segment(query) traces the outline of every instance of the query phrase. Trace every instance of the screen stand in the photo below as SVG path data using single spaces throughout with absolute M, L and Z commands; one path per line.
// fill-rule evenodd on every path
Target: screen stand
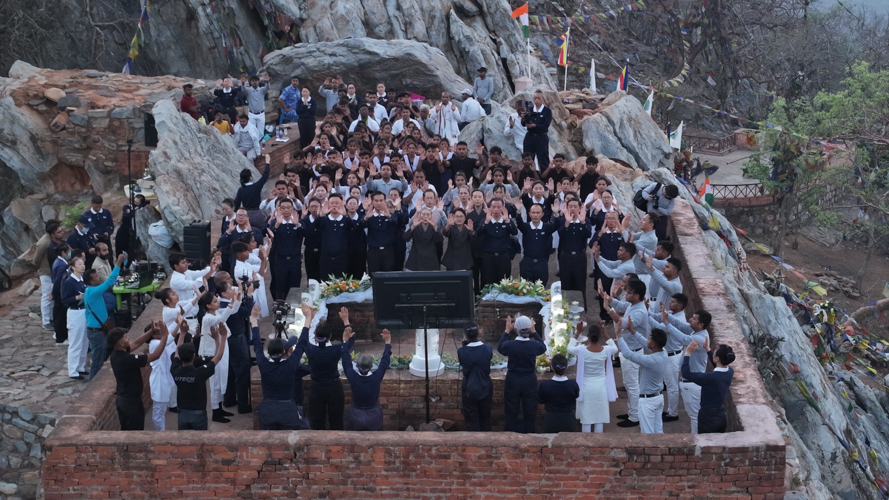
M 408 369 L 413 376 L 425 376 L 425 387 L 426 393 L 425 397 L 426 423 L 430 423 L 430 375 L 437 376 L 443 373 L 445 368 L 438 353 L 439 343 L 439 329 L 427 329 L 426 312 L 426 306 L 423 306 L 424 314 L 422 330 L 416 329 L 415 353 Z M 432 347 L 430 352 L 430 342 Z

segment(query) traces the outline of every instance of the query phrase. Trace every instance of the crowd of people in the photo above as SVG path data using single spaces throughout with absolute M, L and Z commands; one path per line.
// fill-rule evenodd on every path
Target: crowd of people
M 618 427 L 640 426 L 642 433 L 662 433 L 662 422 L 677 420 L 680 396 L 691 419 L 691 432 L 721 432 L 726 426 L 724 404 L 734 356 L 729 346 L 708 350 L 711 315 L 703 309 L 690 313 L 680 276 L 685 263 L 673 256 L 673 245 L 666 237 L 667 222 L 679 193 L 676 186 L 652 183 L 633 200 L 622 200 L 591 155 L 582 171 L 575 176 L 562 154 L 549 155 L 547 133 L 553 117 L 539 90 L 527 107 L 519 102 L 504 131 L 523 146 L 519 166 L 513 166 L 497 145 L 470 145 L 458 139 L 469 106 L 475 119 L 489 112 L 493 87 L 481 67 L 473 89 L 464 89 L 462 111 L 444 91 L 438 103 L 417 105 L 409 92 L 393 92 L 381 83 L 361 100 L 354 85 L 331 77 L 318 89 L 328 113 L 318 123 L 312 93 L 294 78 L 278 100 L 282 120 L 298 122 L 303 149 L 287 158 L 284 171 L 271 187 L 269 156 L 259 179 L 244 168 L 236 195 L 221 201 L 221 234 L 209 262 L 189 262 L 182 253 L 170 256 L 171 284 L 157 293 L 165 311 L 136 342 L 128 342 L 120 329 L 112 329 L 113 300 L 107 294 L 127 260 L 127 233 L 134 211 L 146 205 L 143 197 L 127 208 L 115 242 L 119 256 L 112 267 L 114 221 L 97 196 L 66 240 L 59 222 L 50 220 L 33 259 L 41 277 L 43 323 L 68 350 L 69 377 L 94 377 L 108 355 L 118 383 L 118 408 L 123 429 L 139 429 L 141 367 L 151 363 L 152 422 L 162 431 L 167 410 L 179 412 L 179 429 L 207 429 L 208 396 L 213 422 L 228 423 L 232 406 L 241 414 L 254 412 L 250 402 L 251 340 L 262 376 L 263 404 L 256 409 L 263 429 L 344 429 L 344 391 L 336 365 L 341 362 L 352 391 L 349 429 L 382 430 L 383 422 L 377 399 L 390 354 L 388 331 L 383 359 L 375 369 L 368 356 L 351 361 L 352 333 L 346 309 L 340 314 L 346 327 L 341 345 L 303 331 L 298 337 L 261 339 L 258 320 L 269 315 L 271 300 L 284 300 L 304 279 L 320 281 L 391 271 L 473 270 L 475 292 L 510 276 L 516 256 L 520 277 L 548 285 L 553 254 L 563 290 L 580 290 L 586 307 L 588 279 L 593 278 L 600 321 L 576 329 L 587 337 L 588 345 L 572 345 L 568 353 L 578 359 L 576 380 L 566 378 L 568 358 L 555 355 L 550 368 L 556 376 L 538 385 L 536 358 L 547 350 L 530 318 L 509 319 L 497 350 L 509 359 L 504 392 L 507 431 L 535 432 L 538 403 L 546 408 L 546 432 L 572 431 L 577 418 L 585 432 L 601 432 L 610 419 L 609 403 L 617 397 L 610 360 L 617 354 L 628 397 L 628 413 L 619 417 Z M 466 430 L 491 430 L 491 346 L 479 341 L 478 325 L 469 324 L 459 357 L 463 370 L 463 407 Z M 255 76 L 236 89 L 228 78 L 217 83 L 214 127 L 229 134 L 221 124 L 242 98 L 249 108 L 232 130 L 255 137 L 262 133 L 268 79 Z M 181 110 L 199 119 L 202 108 L 186 88 Z M 311 376 L 308 415 L 303 410 L 302 377 Z M 628 230 L 636 207 L 642 214 L 637 231 Z M 128 353 L 148 341 L 149 355 Z M 87 350 L 92 352 L 90 371 L 86 371 Z M 707 373 L 708 358 L 717 370 Z M 309 322 L 313 311 L 304 307 Z

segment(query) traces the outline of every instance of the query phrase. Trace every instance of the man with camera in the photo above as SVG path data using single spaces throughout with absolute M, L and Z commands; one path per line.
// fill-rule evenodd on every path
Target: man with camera
M 549 157 L 548 132 L 549 127 L 552 121 L 552 110 L 544 104 L 544 96 L 542 91 L 538 90 L 534 92 L 533 100 L 534 104 L 522 117 L 521 123 L 527 130 L 523 144 L 523 152 L 535 154 L 539 170 L 544 171 L 548 168 L 550 161 Z
M 679 195 L 678 187 L 674 185 L 665 185 L 655 192 L 660 183 L 652 183 L 642 191 L 643 198 L 647 200 L 647 212 L 653 213 L 659 217 L 658 221 L 655 227 L 658 241 L 666 238 L 667 221 L 675 206 L 675 200 Z
M 261 262 L 259 269 L 246 262 L 250 252 L 247 244 L 237 241 L 232 244 L 232 251 L 236 261 L 234 276 L 239 282 L 239 287 L 245 295 L 238 310 L 225 320 L 230 334 L 228 338 L 229 356 L 228 379 L 222 407 L 238 406 L 238 414 L 252 413 L 249 393 L 251 364 L 248 343 L 248 337 L 250 330 L 248 326 L 249 317 L 254 304 L 254 293 L 266 293 L 257 277 L 264 274 L 267 261 L 263 249 L 259 251 Z M 226 308 L 236 292 L 230 286 L 219 292 L 220 308 Z

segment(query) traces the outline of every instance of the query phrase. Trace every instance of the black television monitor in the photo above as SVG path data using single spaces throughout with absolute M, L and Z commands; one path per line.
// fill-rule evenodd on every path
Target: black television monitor
M 426 326 L 430 328 L 461 328 L 474 318 L 475 301 L 471 271 L 431 271 L 427 272 L 382 272 L 373 274 L 373 288 L 375 323 L 378 328 L 401 329 L 418 329 L 424 327 L 424 305 Z

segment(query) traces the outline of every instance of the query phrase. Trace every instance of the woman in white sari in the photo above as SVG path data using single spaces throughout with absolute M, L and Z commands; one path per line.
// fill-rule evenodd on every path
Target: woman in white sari
M 577 399 L 576 414 L 582 425 L 582 432 L 591 432 L 602 433 L 604 424 L 610 422 L 609 403 L 617 400 L 617 394 L 612 365 L 612 356 L 618 353 L 618 349 L 613 340 L 609 337 L 603 321 L 598 325 L 589 325 L 587 332 L 589 342 L 587 346 L 579 345 L 569 346 L 568 352 L 577 356 L 577 375 L 576 379 L 580 387 L 580 395 Z M 603 333 L 607 339 L 606 345 L 599 345 L 599 341 Z M 575 337 L 579 334 L 580 328 L 575 333 Z

